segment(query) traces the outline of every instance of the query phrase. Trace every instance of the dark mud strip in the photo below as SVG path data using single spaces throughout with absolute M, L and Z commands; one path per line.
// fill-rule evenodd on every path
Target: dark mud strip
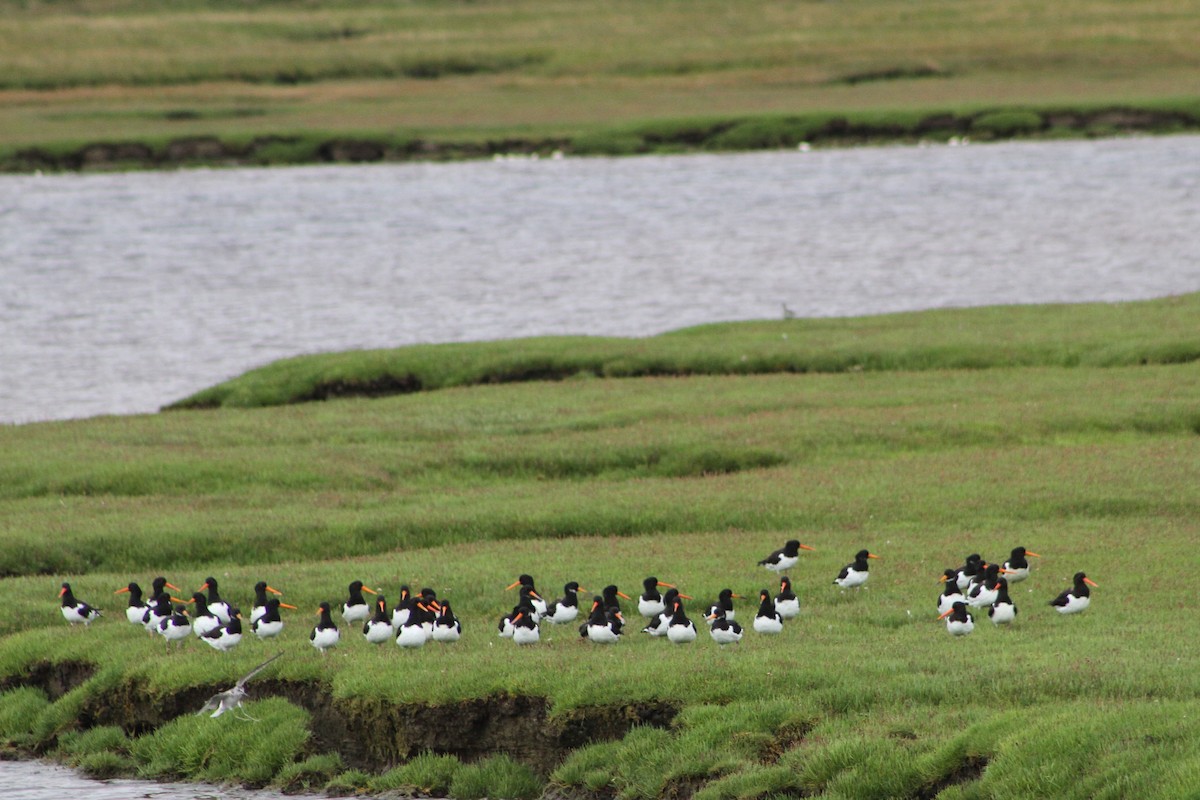
M 698 128 L 685 126 L 665 132 L 651 124 L 644 132 L 633 127 L 617 136 L 627 143 L 620 153 L 642 153 L 683 150 L 774 149 L 803 142 L 815 145 L 841 146 L 968 136 L 990 140 L 1050 135 L 1107 136 L 1136 133 L 1200 131 L 1200 118 L 1185 111 L 1117 107 L 1094 109 L 993 109 L 971 114 L 932 113 L 913 123 L 859 120 L 837 116 L 818 122 L 801 116 L 766 124 L 752 117 Z M 175 168 L 186 166 L 252 166 L 274 164 L 360 163 L 467 160 L 514 154 L 545 155 L 556 153 L 585 155 L 618 154 L 605 147 L 594 149 L 585 142 L 559 138 L 512 138 L 475 142 L 442 142 L 419 139 L 378 139 L 341 136 L 327 139 L 272 134 L 244 142 L 228 142 L 212 136 L 181 137 L 157 146 L 135 141 L 95 142 L 68 150 L 38 147 L 20 149 L 0 157 L 0 171 L 13 172 Z M 731 131 L 745 127 L 769 129 L 769 133 L 728 138 Z M 913 76 L 887 74 L 846 77 L 845 82 Z

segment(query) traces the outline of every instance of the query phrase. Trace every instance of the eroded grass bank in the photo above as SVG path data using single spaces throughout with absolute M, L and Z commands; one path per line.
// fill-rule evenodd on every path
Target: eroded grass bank
M 872 145 L 1039 139 L 1091 138 L 1138 134 L 1186 133 L 1200 131 L 1200 103 L 1175 101 L 1077 107 L 991 107 L 972 112 L 937 109 L 906 112 L 857 112 L 696 118 L 627 123 L 616 127 L 594 126 L 585 132 L 566 134 L 549 131 L 533 134 L 425 136 L 409 134 L 286 132 L 247 136 L 193 136 L 96 141 L 65 141 L 25 147 L 0 147 L 0 171 L 14 172 L 173 168 L 207 166 L 272 166 L 309 164 L 444 161 L 504 157 L 619 156 Z

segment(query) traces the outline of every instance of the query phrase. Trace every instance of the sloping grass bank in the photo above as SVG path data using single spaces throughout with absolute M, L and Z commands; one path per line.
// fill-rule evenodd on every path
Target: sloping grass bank
M 1063 367 L 1185 363 L 1200 359 L 1200 293 L 1133 303 L 1054 305 L 939 310 L 858 318 L 806 319 L 705 325 L 642 339 L 587 337 L 548 337 L 508 341 L 434 345 L 306 356 L 281 360 L 173 403 L 167 409 L 268 406 L 350 396 L 377 396 L 472 385 L 593 376 L 623 377 L 980 369 L 1025 366 Z
M 1186 798 L 1200 780 L 1200 673 L 1187 592 L 1178 589 L 1200 531 L 1199 366 L 1192 353 L 1196 295 L 1160 301 L 1103 306 L 977 309 L 861 319 L 715 325 L 607 347 L 669 347 L 677 362 L 737 365 L 800 339 L 804 356 L 877 354 L 867 368 L 825 373 L 720 374 L 461 385 L 437 391 L 254 408 L 227 407 L 0 428 L 0 742 L 102 775 L 138 775 L 339 791 L 557 800 L 857 798 Z M 496 619 L 516 602 L 505 586 L 527 571 L 549 597 L 571 579 L 594 592 L 613 582 L 632 595 L 648 574 L 680 586 L 695 622 L 723 587 L 750 598 L 778 584 L 756 561 L 791 537 L 815 547 L 791 573 L 803 611 L 775 637 L 753 633 L 723 649 L 706 637 L 683 647 L 642 634 L 631 603 L 626 637 L 611 648 L 581 641 L 575 626 L 544 627 L 541 643 L 524 649 L 496 636 Z M 161 574 L 189 594 L 213 575 L 226 598 L 248 609 L 254 583 L 265 579 L 291 603 L 280 638 L 219 653 L 190 638 L 174 650 L 125 621 L 117 588 Z M 340 602 L 353 579 L 398 599 L 400 585 L 434 588 L 464 621 L 463 641 L 414 651 L 367 644 L 356 626 L 343 625 L 340 647 L 323 656 L 307 640 L 319 601 Z M 993 627 L 981 613 L 974 634 L 954 639 L 934 617 L 939 575 L 974 551 L 999 561 L 1017 544 L 1041 554 L 1029 579 L 1012 587 L 1019 614 L 1010 628 Z M 245 715 L 193 716 L 205 699 L 275 653 L 284 654 L 251 684 Z M 1062 617 L 1047 604 L 1082 569 L 1099 584 L 1086 613 Z M 55 600 L 61 580 L 106 613 L 88 629 L 68 629 Z M 879 555 L 864 590 L 841 592 L 831 578 L 863 546 Z M 415 349 L 431 369 L 456 352 L 483 370 L 502 344 Z M 737 618 L 748 624 L 755 603 L 740 599 Z

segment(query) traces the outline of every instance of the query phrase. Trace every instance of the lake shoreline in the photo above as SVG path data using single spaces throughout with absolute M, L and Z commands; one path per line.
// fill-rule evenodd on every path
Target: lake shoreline
M 1200 132 L 1200 112 L 1186 107 L 1125 103 L 1083 108 L 1012 106 L 960 113 L 938 110 L 920 112 L 771 115 L 634 123 L 573 136 L 532 135 L 471 139 L 441 139 L 372 134 L 277 133 L 250 138 L 195 135 L 167 138 L 44 143 L 0 149 L 0 172 L 17 173 L 171 169 L 194 167 L 228 167 L 461 161 L 510 157 L 615 156 L 870 146 L 929 143 L 956 144 L 987 141 L 1104 138 L 1128 135 Z

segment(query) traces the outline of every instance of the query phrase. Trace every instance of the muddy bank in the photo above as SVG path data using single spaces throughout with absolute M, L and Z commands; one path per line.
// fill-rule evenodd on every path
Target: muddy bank
M 1102 137 L 1140 133 L 1174 133 L 1200 130 L 1200 114 L 1188 110 L 1116 106 L 1090 109 L 1049 109 L 1003 108 L 964 113 L 897 114 L 893 116 L 807 115 L 738 118 L 716 121 L 668 121 L 597 131 L 571 138 L 539 137 L 450 142 L 401 136 L 375 137 L 300 135 L 271 135 L 236 141 L 210 136 L 181 137 L 162 142 L 122 141 L 89 143 L 72 147 L 33 146 L 0 153 L 0 170 L 10 172 L 177 168 L 189 166 L 259 166 L 288 164 L 363 163 L 466 160 L 506 156 L 619 155 L 658 153 L 742 151 L 817 146 L 842 146 L 929 141 L 989 141 L 1018 138 Z

